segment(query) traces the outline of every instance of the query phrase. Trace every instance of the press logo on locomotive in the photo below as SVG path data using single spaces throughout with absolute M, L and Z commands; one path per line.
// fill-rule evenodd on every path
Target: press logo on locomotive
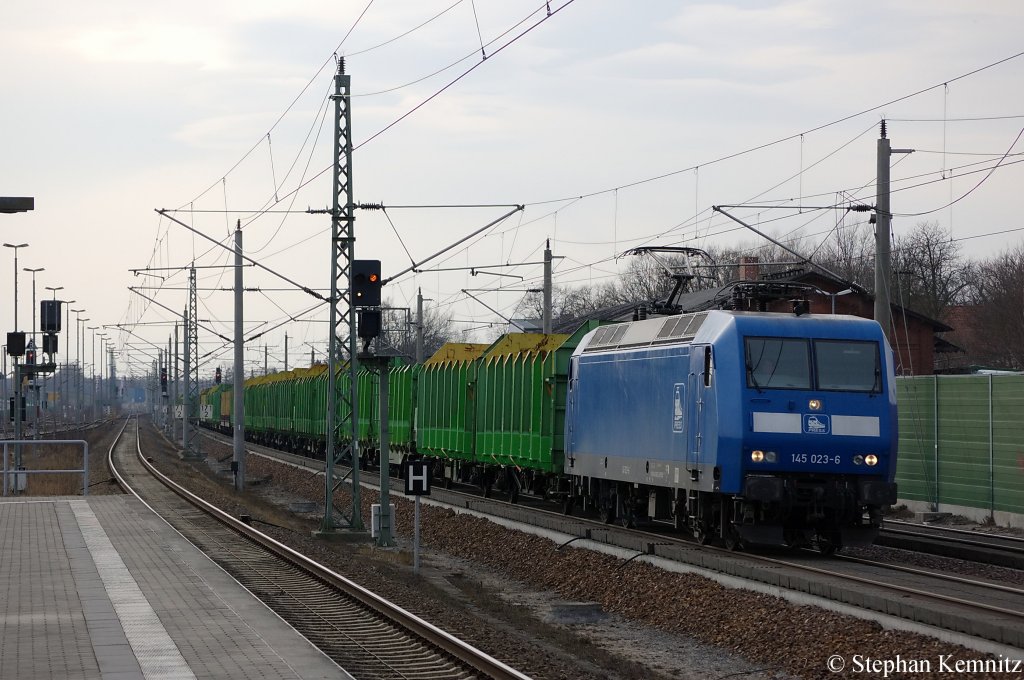
M 804 432 L 816 434 L 828 434 L 830 430 L 830 423 L 829 416 L 818 414 L 804 414 Z

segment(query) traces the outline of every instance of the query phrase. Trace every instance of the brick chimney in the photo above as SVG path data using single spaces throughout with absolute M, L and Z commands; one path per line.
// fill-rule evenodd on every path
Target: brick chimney
M 740 258 L 738 277 L 741 280 L 757 280 L 760 278 L 759 265 L 759 258 L 756 256 L 744 256 Z

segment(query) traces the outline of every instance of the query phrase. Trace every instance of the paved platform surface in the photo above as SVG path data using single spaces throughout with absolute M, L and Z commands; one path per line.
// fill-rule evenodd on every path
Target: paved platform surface
M 100 496 L 88 498 L 5 498 L 0 501 L 0 679 L 77 678 L 112 680 L 230 678 L 347 678 L 351 677 L 133 496 Z

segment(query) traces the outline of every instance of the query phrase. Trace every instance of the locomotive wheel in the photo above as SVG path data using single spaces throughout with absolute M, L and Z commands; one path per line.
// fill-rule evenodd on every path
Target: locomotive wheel
M 606 524 L 612 524 L 615 520 L 615 500 L 613 496 L 611 499 L 607 499 L 602 502 L 599 512 L 599 519 Z
M 837 532 L 830 532 L 826 535 L 817 534 L 816 545 L 819 552 L 825 556 L 832 556 L 841 546 L 841 535 Z
M 724 539 L 724 545 L 727 550 L 732 551 L 740 551 L 744 549 L 744 544 L 738 533 L 733 529 L 729 529 Z
M 562 511 L 564 515 L 571 515 L 573 511 L 575 503 L 575 497 L 571 495 L 567 495 L 563 501 L 562 506 Z
M 517 503 L 519 498 L 520 484 L 515 472 L 512 468 L 506 468 L 504 481 L 507 487 L 509 502 L 513 504 Z
M 707 545 L 711 543 L 712 538 L 712 534 L 708 531 L 706 527 L 702 526 L 696 530 L 695 535 L 697 542 L 701 545 Z

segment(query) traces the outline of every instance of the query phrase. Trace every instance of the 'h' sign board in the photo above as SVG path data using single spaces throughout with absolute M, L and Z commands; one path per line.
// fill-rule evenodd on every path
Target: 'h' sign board
M 431 478 L 431 473 L 429 461 L 415 460 L 407 461 L 406 467 L 405 482 L 405 494 L 418 496 L 423 495 L 430 496 Z

